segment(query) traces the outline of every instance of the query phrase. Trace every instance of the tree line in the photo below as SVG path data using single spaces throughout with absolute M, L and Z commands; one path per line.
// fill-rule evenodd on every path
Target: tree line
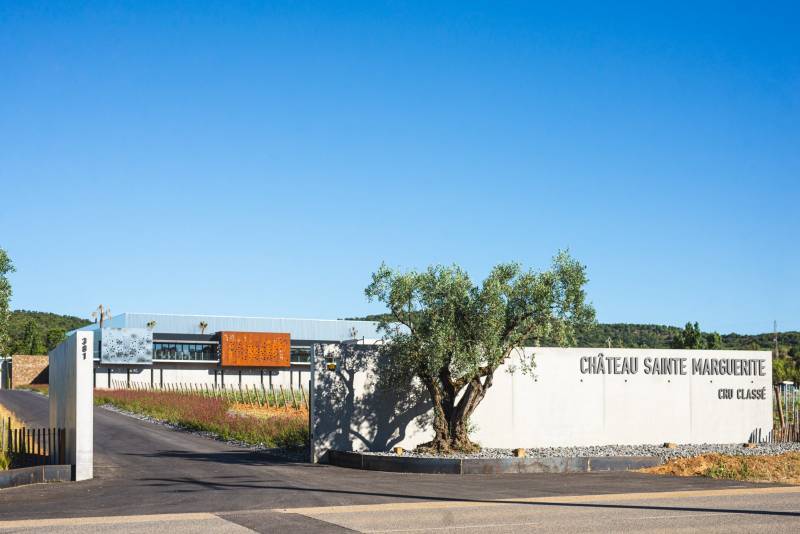
M 15 310 L 9 313 L 8 328 L 8 354 L 28 354 L 39 355 L 46 354 L 64 340 L 67 332 L 91 323 L 88 320 L 73 316 L 45 312 L 24 310 Z
M 702 330 L 697 322 L 688 322 L 683 328 L 668 325 L 625 323 L 598 323 L 579 326 L 576 330 L 574 346 L 596 348 L 624 348 L 736 350 L 769 350 L 773 352 L 773 383 L 790 381 L 800 384 L 800 332 L 796 331 L 778 332 L 778 348 L 776 353 L 773 333 L 748 334 L 708 332 Z M 387 314 L 376 314 L 351 318 L 356 320 L 387 321 L 392 318 Z M 559 346 L 556 340 L 545 338 L 537 340 L 528 339 L 526 345 Z

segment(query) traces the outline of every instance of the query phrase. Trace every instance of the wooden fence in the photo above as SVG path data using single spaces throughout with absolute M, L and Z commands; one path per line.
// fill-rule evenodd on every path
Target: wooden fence
M 793 385 L 774 385 L 773 406 L 773 429 L 769 432 L 763 435 L 759 432 L 757 438 L 757 442 L 796 442 L 800 441 L 800 388 Z
M 221 398 L 230 402 L 258 406 L 290 410 L 308 410 L 309 404 L 308 392 L 303 388 L 285 388 L 282 384 L 276 388 L 272 386 L 243 385 L 221 387 L 205 384 L 183 383 L 166 384 L 162 387 L 157 387 L 144 383 L 117 381 L 111 381 L 112 389 L 159 392 L 170 392 L 189 395 L 197 395 L 209 398 Z
M 14 428 L 10 419 L 0 421 L 0 452 L 6 454 L 10 459 L 12 467 L 24 467 L 38 465 L 65 465 L 65 454 L 66 430 L 62 428 L 30 428 L 24 427 Z

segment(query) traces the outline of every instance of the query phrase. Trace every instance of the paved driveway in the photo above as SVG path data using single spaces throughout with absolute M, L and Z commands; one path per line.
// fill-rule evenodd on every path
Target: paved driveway
M 338 527 L 321 511 L 333 506 L 396 503 L 465 503 L 480 507 L 489 501 L 560 497 L 565 496 L 748 488 L 748 484 L 700 479 L 660 477 L 631 473 L 617 473 L 469 476 L 398 474 L 360 471 L 321 465 L 291 463 L 220 442 L 168 429 L 98 408 L 95 412 L 95 480 L 76 483 L 27 486 L 0 491 L 0 521 L 30 519 L 161 514 L 207 513 L 263 532 L 282 526 L 303 531 L 360 528 L 343 520 Z M 22 391 L 0 391 L 0 401 L 32 426 L 47 424 L 48 400 L 38 394 Z M 301 507 L 311 510 L 303 513 L 280 513 L 273 510 Z M 386 513 L 376 509 L 376 518 L 390 518 Z M 793 512 L 775 517 L 796 519 Z

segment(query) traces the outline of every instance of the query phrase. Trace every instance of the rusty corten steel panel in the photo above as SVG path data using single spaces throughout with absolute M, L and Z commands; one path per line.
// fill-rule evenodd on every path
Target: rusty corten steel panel
M 272 367 L 290 367 L 290 333 L 243 332 L 225 331 L 221 333 L 221 366 Z

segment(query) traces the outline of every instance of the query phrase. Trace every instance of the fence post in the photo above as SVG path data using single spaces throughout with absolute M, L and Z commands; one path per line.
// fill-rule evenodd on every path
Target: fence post
M 288 400 L 286 396 L 283 384 L 280 384 L 279 387 L 284 406 L 288 411 Z
M 777 400 L 779 416 L 782 429 L 785 425 L 785 415 L 784 415 L 782 399 L 781 397 L 780 386 L 776 385 L 775 384 L 774 389 L 775 395 Z

